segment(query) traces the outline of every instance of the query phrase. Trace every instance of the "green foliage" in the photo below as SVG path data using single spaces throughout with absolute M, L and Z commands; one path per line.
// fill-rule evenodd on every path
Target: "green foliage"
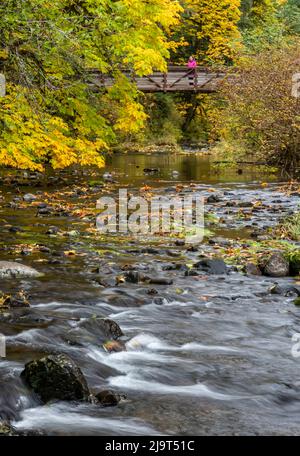
M 182 134 L 181 128 L 183 121 L 183 116 L 180 110 L 180 104 L 177 96 L 168 94 L 159 93 L 146 96 L 145 105 L 146 112 L 148 113 L 149 119 L 147 127 L 145 142 L 151 142 L 160 145 L 168 144 L 173 145 L 180 141 Z
M 299 71 L 298 56 L 298 44 L 284 46 L 279 49 L 275 48 L 261 53 L 244 61 L 238 72 L 223 85 L 222 93 L 226 103 L 215 119 L 219 135 L 222 140 L 222 145 L 226 145 L 225 153 L 240 158 L 247 156 L 247 160 L 262 161 L 286 171 L 294 170 L 300 162 L 300 133 L 299 100 L 292 96 L 292 80 L 293 74 Z
M 281 237 L 288 238 L 295 241 L 300 241 L 300 212 L 298 212 L 293 215 L 289 217 L 278 227 L 276 231 L 280 234 Z M 300 251 L 299 253 L 299 261 L 300 259 Z

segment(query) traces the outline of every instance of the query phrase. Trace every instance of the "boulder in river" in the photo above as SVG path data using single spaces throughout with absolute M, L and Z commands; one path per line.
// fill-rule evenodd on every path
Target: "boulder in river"
M 122 396 L 114 391 L 112 390 L 105 390 L 96 394 L 95 396 L 101 405 L 106 406 L 114 406 L 118 405 L 118 404 L 122 398 Z
M 222 275 L 228 273 L 228 269 L 225 263 L 222 259 L 214 259 L 204 258 L 197 262 L 194 266 L 194 267 L 208 274 Z
M 87 400 L 90 394 L 86 380 L 80 368 L 74 362 L 71 358 L 64 354 L 57 354 L 53 355 L 49 355 L 40 359 L 31 361 L 25 365 L 25 368 L 20 375 L 27 385 L 41 398 L 42 402 L 46 403 L 52 400 L 63 400 L 67 401 L 78 400 Z
M 0 261 L 0 278 L 4 279 L 5 278 L 28 277 L 39 277 L 43 275 L 40 272 L 33 268 L 22 264 L 22 263 L 7 261 Z
M 273 253 L 265 262 L 261 267 L 263 274 L 267 276 L 276 277 L 284 277 L 289 275 L 289 263 L 283 255 L 282 253 L 278 252 L 277 253 Z

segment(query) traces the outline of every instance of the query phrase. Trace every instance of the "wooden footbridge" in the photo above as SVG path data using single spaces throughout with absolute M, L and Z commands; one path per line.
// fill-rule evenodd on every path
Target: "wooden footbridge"
M 225 76 L 225 72 L 213 72 L 203 67 L 191 68 L 176 66 L 168 66 L 168 73 L 156 72 L 148 76 L 138 77 L 131 72 L 123 72 L 129 79 L 137 84 L 137 88 L 143 92 L 188 92 L 190 91 L 206 93 L 212 93 L 217 91 L 218 86 Z M 108 88 L 112 86 L 114 82 L 113 76 L 105 75 L 95 70 L 90 72 L 89 80 L 91 85 L 97 90 L 97 88 Z

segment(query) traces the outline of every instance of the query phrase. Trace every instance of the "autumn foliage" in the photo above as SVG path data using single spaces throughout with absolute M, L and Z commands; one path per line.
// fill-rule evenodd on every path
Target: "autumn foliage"
M 216 116 L 219 134 L 222 139 L 221 144 L 223 152 L 227 152 L 227 157 L 238 157 L 254 161 L 262 161 L 278 167 L 282 170 L 288 170 L 295 169 L 300 160 L 300 98 L 296 97 L 292 90 L 293 84 L 293 77 L 296 73 L 300 73 L 299 45 L 294 44 L 267 51 L 248 59 L 239 67 L 239 71 L 230 77 L 223 85 L 222 94 L 225 104 L 223 108 L 219 110 Z

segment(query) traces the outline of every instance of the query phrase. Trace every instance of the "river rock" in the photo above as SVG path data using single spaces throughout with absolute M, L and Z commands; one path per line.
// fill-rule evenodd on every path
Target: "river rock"
M 0 278 L 5 278 L 28 277 L 39 277 L 43 275 L 35 269 L 31 267 L 24 265 L 21 263 L 14 262 L 8 261 L 0 261 Z
M 206 258 L 202 259 L 194 265 L 194 267 L 208 274 L 212 274 L 221 275 L 229 273 L 227 267 L 225 263 L 222 259 L 213 259 Z
M 34 360 L 26 364 L 24 369 L 21 374 L 22 378 L 29 387 L 41 398 L 42 402 L 46 403 L 52 400 L 63 400 L 67 401 L 78 400 L 87 400 L 89 396 L 89 391 L 87 383 L 80 369 L 71 358 L 64 354 L 48 355 L 38 360 Z
M 174 280 L 166 278 L 162 277 L 151 277 L 148 282 L 149 284 L 164 285 L 172 285 Z
M 299 288 L 292 285 L 279 285 L 275 283 L 270 286 L 268 290 L 271 294 L 275 294 L 282 295 L 286 297 L 295 297 L 300 296 L 300 290 Z
M 33 194 L 28 193 L 23 196 L 23 200 L 26 202 L 32 202 L 36 200 L 38 198 Z
M 207 203 L 211 204 L 212 203 L 220 202 L 221 200 L 221 196 L 218 194 L 212 194 L 207 197 Z
M 289 263 L 285 258 L 282 253 L 278 252 L 271 255 L 267 260 L 264 265 L 263 264 L 261 268 L 262 270 L 264 275 L 274 277 L 284 277 L 288 275 L 289 273 Z
M 112 390 L 105 390 L 96 394 L 95 396 L 101 405 L 106 406 L 114 406 L 118 405 L 118 404 L 122 398 L 122 396 L 114 391 Z
M 127 271 L 124 275 L 126 282 L 133 283 L 137 283 L 144 282 L 147 278 L 145 275 L 137 271 Z
M 244 269 L 247 275 L 251 275 L 258 276 L 262 275 L 262 273 L 260 269 L 256 264 L 250 262 L 245 265 Z
M 26 292 L 22 291 L 12 295 L 7 295 L 3 294 L 0 290 L 0 310 L 4 308 L 5 309 L 30 307 L 30 306 Z
M 5 421 L 0 421 L 0 436 L 14 436 L 18 435 L 17 430 L 7 422 Z

